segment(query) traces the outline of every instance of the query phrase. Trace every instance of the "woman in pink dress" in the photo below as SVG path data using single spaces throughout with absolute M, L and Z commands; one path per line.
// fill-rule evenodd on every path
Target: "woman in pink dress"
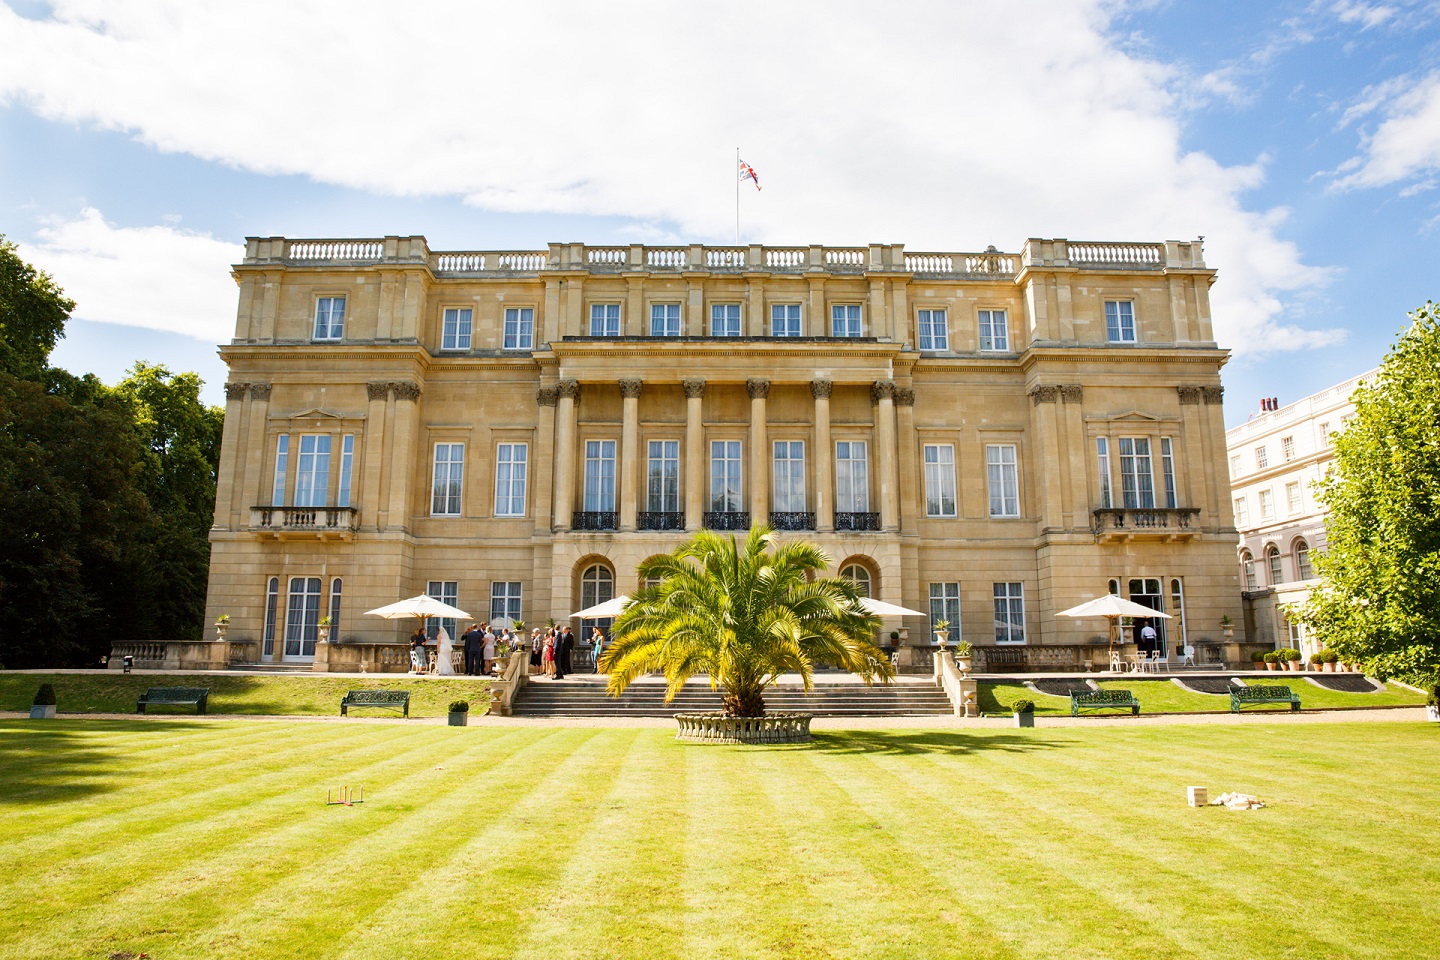
M 555 642 L 554 631 L 547 631 L 544 642 L 544 669 L 546 677 L 553 677 L 555 670 L 554 652 Z

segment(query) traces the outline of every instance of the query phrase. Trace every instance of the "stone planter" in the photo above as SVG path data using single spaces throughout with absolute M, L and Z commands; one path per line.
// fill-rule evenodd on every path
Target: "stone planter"
M 957 657 L 955 661 L 957 667 L 961 672 L 963 674 L 968 674 L 972 667 L 972 658 L 967 657 L 963 658 Z
M 52 704 L 48 705 L 41 705 L 37 704 L 31 706 L 29 715 L 30 719 L 54 719 L 56 716 L 56 706 Z
M 332 627 L 329 625 L 321 625 L 317 627 L 318 641 L 323 644 L 329 642 Z
M 468 711 L 450 711 L 448 714 L 448 725 L 453 726 L 467 726 L 468 722 Z
M 1035 725 L 1035 714 L 1032 712 L 1018 712 L 1013 714 L 1014 720 L 1014 726 L 1018 728 L 1033 728 Z
M 1427 705 L 1426 709 L 1428 721 L 1435 723 L 1440 723 L 1440 706 L 1434 705 Z
M 218 641 L 224 641 L 228 627 L 228 623 L 216 623 L 214 627 Z
M 1330 662 L 1326 662 L 1322 664 L 1322 668 L 1323 672 L 1335 672 L 1336 664 Z
M 687 742 L 741 744 L 803 743 L 811 741 L 810 725 L 812 714 L 772 714 L 762 717 L 726 717 L 720 714 L 676 714 L 678 740 Z
M 1266 671 L 1275 671 L 1278 669 L 1278 665 L 1274 662 L 1265 662 L 1264 664 Z

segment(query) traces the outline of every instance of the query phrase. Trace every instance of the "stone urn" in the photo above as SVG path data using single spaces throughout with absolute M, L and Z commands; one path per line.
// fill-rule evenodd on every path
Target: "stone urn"
M 326 624 L 318 626 L 318 639 L 320 643 L 328 643 L 329 641 L 332 628 L 331 625 Z
M 1440 705 L 1432 704 L 1426 707 L 1428 722 L 1440 723 Z
M 219 641 L 224 641 L 228 627 L 228 622 L 217 622 L 214 625 L 218 642 Z

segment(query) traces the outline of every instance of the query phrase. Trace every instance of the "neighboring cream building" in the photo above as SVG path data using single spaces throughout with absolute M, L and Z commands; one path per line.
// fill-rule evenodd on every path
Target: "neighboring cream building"
M 1327 474 L 1334 454 L 1332 439 L 1355 413 L 1350 398 L 1357 386 L 1376 375 L 1373 370 L 1281 408 L 1262 411 L 1226 433 L 1235 522 L 1240 535 L 1239 557 L 1245 612 L 1245 631 L 1251 641 L 1298 648 L 1307 656 L 1315 650 L 1302 625 L 1285 618 L 1283 607 L 1303 604 L 1317 584 L 1312 557 L 1325 547 L 1325 510 L 1315 497 L 1314 484 Z
M 485 618 L 522 617 L 533 625 L 637 588 L 636 565 L 702 527 L 739 531 L 760 520 L 814 540 L 875 596 L 953 621 L 952 634 L 975 644 L 980 667 L 1072 667 L 1104 650 L 1105 622 L 1057 620 L 1054 613 L 1112 589 L 1168 611 L 1167 648 L 1220 641 L 1219 617 L 1239 613 L 1219 374 L 1228 354 L 1213 343 L 1207 269 L 1199 242 L 1097 243 L 1030 239 L 1019 253 L 910 253 L 901 246 L 552 246 L 540 251 L 432 252 L 422 236 L 355 240 L 249 239 L 240 265 L 236 337 L 220 351 L 230 368 L 207 615 L 230 614 L 229 637 L 245 660 L 311 662 L 325 613 L 338 624 L 315 669 L 400 669 L 397 645 L 414 625 L 361 617 L 363 610 L 427 591 Z M 930 622 L 916 617 L 905 625 L 911 645 L 929 644 Z

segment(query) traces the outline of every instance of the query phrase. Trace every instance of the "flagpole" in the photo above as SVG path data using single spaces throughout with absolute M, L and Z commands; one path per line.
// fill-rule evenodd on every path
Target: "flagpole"
M 738 147 L 737 145 L 736 152 L 736 164 L 733 170 L 733 175 L 735 180 L 736 198 L 736 220 L 735 243 L 736 248 L 740 245 L 740 184 L 739 165 L 740 161 Z

